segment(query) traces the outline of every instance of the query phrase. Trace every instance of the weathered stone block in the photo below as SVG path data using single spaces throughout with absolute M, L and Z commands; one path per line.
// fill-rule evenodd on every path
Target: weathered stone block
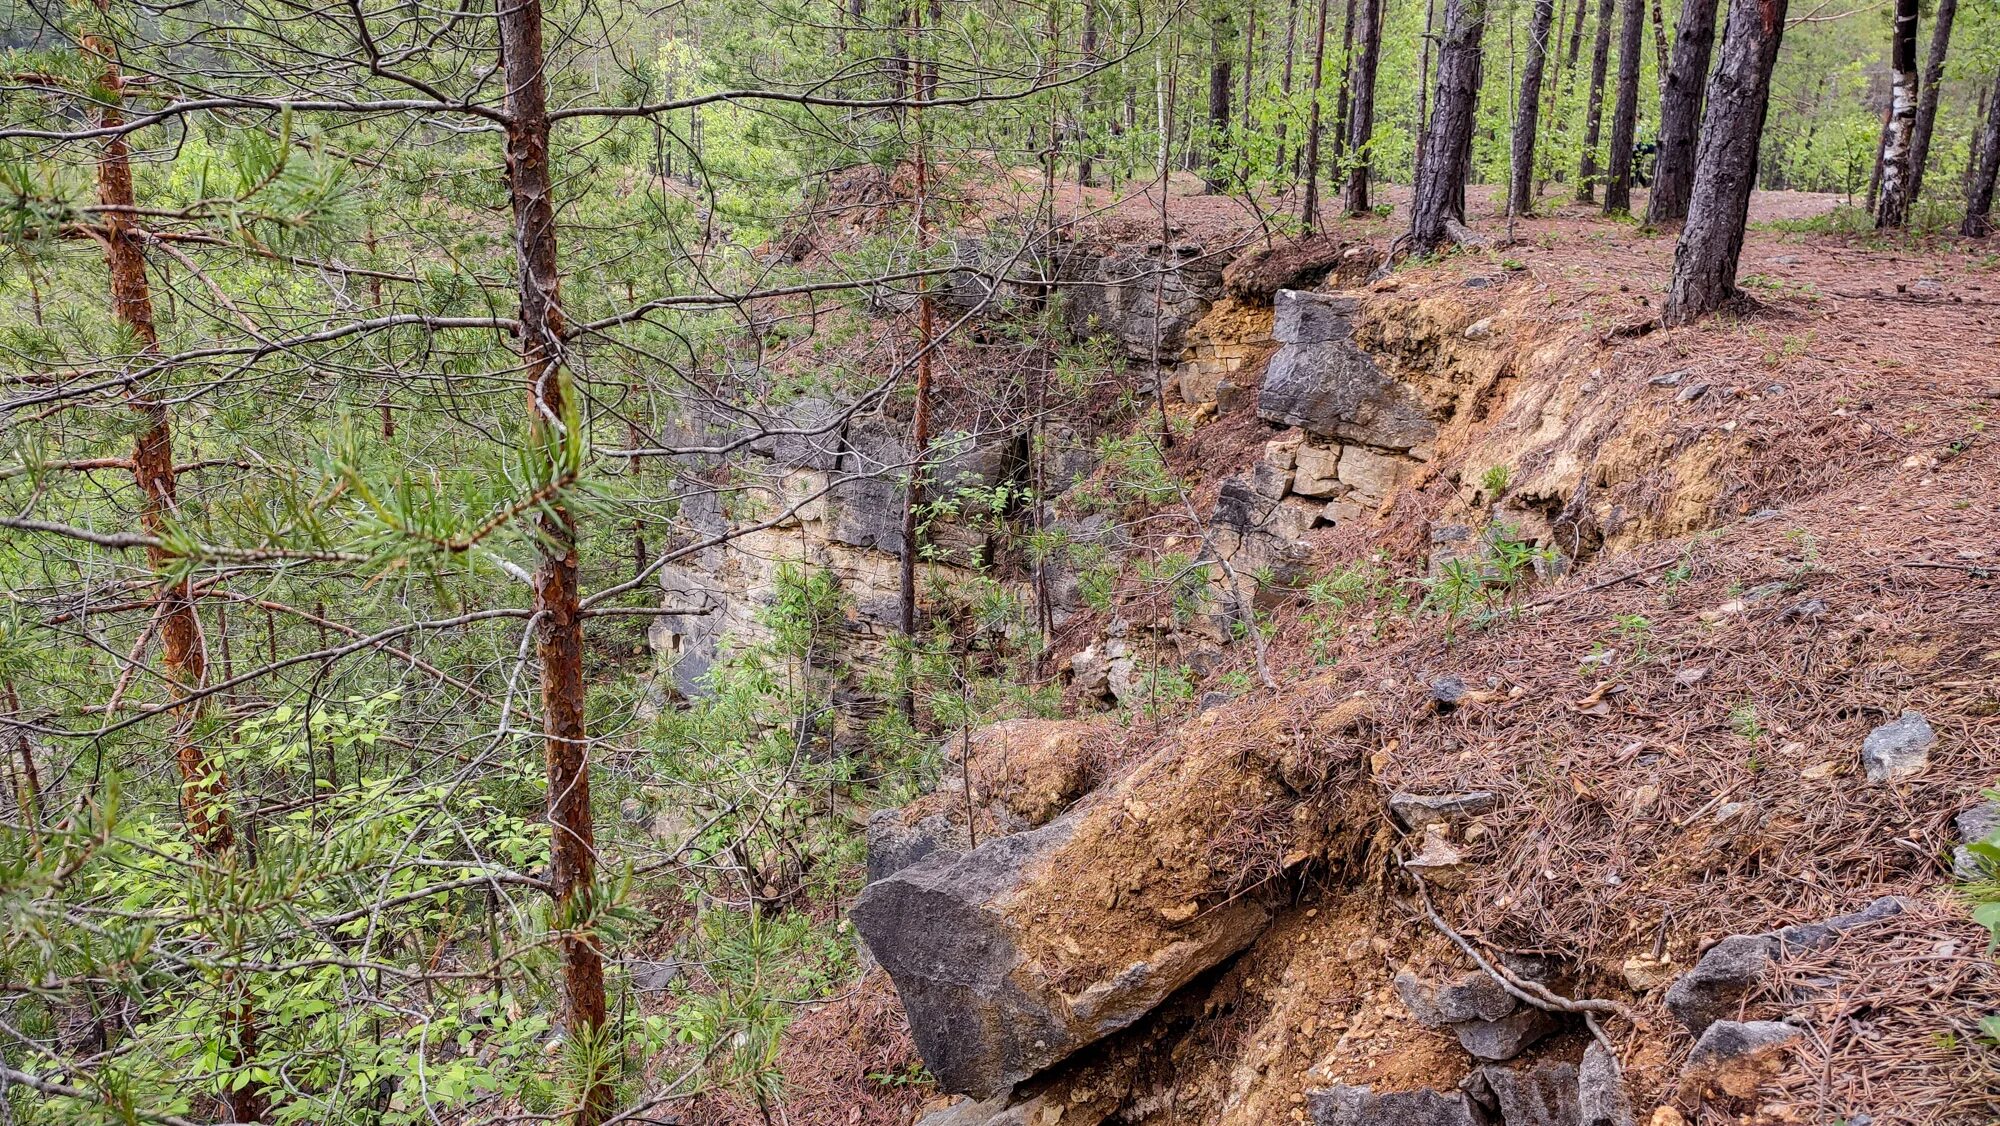
M 1341 451 L 1341 446 L 1308 444 L 1297 449 L 1293 490 L 1304 497 L 1334 498 L 1346 490 L 1340 481 L 1338 467 Z
M 1079 825 L 1080 811 L 1034 831 L 997 838 L 955 859 L 938 853 L 865 888 L 850 914 L 866 945 L 895 981 L 920 1052 L 942 1089 L 989 1099 L 1107 1034 L 1130 1025 L 1199 973 L 1246 946 L 1268 924 L 1268 911 L 1247 896 L 1193 916 L 1170 943 L 1081 986 L 1052 979 L 1048 970 L 1025 953 L 1032 921 L 1014 910 L 1026 888 L 1049 877 L 1048 864 Z
M 1355 344 L 1351 319 L 1359 305 L 1353 298 L 1280 290 L 1273 336 L 1282 345 L 1268 364 L 1258 400 L 1259 416 L 1281 425 L 1297 425 L 1312 433 L 1403 451 L 1433 441 L 1437 426 L 1416 390 L 1384 373 L 1372 357 Z
M 1403 459 L 1356 445 L 1346 445 L 1341 451 L 1337 471 L 1340 482 L 1354 492 L 1364 503 L 1378 504 L 1399 484 L 1404 472 L 1411 464 Z

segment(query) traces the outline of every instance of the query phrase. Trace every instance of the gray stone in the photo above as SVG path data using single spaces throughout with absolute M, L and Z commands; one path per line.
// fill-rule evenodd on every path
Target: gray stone
M 1551 1015 L 1539 1008 L 1525 1007 L 1502 1019 L 1465 1021 L 1452 1026 L 1463 1048 L 1469 1053 L 1482 1060 L 1499 1061 L 1513 1058 L 1526 1048 L 1556 1030 L 1559 1024 Z
M 867 882 L 872 883 L 894 874 L 941 850 L 955 856 L 965 850 L 967 839 L 964 829 L 954 825 L 944 813 L 936 813 L 919 820 L 914 824 L 906 824 L 901 810 L 883 809 L 871 814 L 866 824 Z
M 1405 450 L 1434 441 L 1437 426 L 1413 388 L 1386 375 L 1371 357 L 1354 343 L 1352 318 L 1359 306 L 1354 298 L 1280 290 L 1273 336 L 1281 345 L 1268 364 L 1258 397 L 1258 416 L 1280 425 L 1297 425 L 1312 433 L 1371 444 L 1386 449 Z
M 634 988 L 642 992 L 665 992 L 681 975 L 682 970 L 680 962 L 671 959 L 663 961 L 641 960 L 629 960 L 624 963 Z
M 1728 936 L 1709 949 L 1692 969 L 1675 981 L 1665 995 L 1665 1005 L 1692 1033 L 1700 1034 L 1711 1024 L 1734 1014 L 1748 995 L 1759 985 L 1778 951 L 1777 940 L 1769 934 Z
M 1593 1040 L 1584 1053 L 1577 1076 L 1578 1118 L 1580 1126 L 1633 1126 L 1633 1115 L 1629 1093 L 1616 1060 L 1601 1044 Z
M 1292 487 L 1294 474 L 1267 461 L 1260 461 L 1252 470 L 1249 484 L 1258 496 L 1273 501 L 1281 500 Z
M 1448 713 L 1463 701 L 1469 690 L 1463 679 L 1454 675 L 1447 675 L 1432 679 L 1429 686 L 1429 696 L 1433 706 L 1441 714 Z
M 1753 1098 L 1760 1087 L 1782 1069 L 1789 1045 L 1801 1036 L 1799 1028 L 1776 1021 L 1717 1021 L 1704 1031 L 1691 1053 L 1683 1072 L 1683 1083 L 1705 1095 L 1724 1095 L 1741 1099 Z
M 1258 488 L 1252 479 L 1238 476 L 1226 479 L 1221 485 L 1212 519 L 1214 523 L 1245 533 L 1260 527 L 1276 508 L 1276 499 L 1265 495 Z
M 949 497 L 961 490 L 988 488 L 1005 480 L 1018 460 L 1017 436 L 1009 434 L 973 434 L 960 431 L 938 436 L 934 441 L 928 461 L 928 488 L 935 497 Z
M 1987 841 L 2000 831 L 2000 801 L 1989 800 L 1957 814 L 1954 821 L 1961 843 L 1955 848 L 1953 869 L 1955 877 L 1961 881 L 1972 881 L 1986 877 L 1990 866 L 1974 853 L 1969 846 Z
M 1500 1019 L 1514 1011 L 1517 1001 L 1500 984 L 1482 972 L 1472 973 L 1441 985 L 1434 985 L 1406 970 L 1394 978 L 1394 987 L 1399 997 L 1419 1023 L 1435 1028 L 1464 1021 Z
M 751 452 L 768 456 L 780 464 L 790 467 L 829 470 L 836 468 L 840 460 L 842 445 L 842 408 L 827 399 L 808 397 L 789 404 L 772 414 L 764 425 L 763 432 L 750 443 Z
M 1578 1070 L 1568 1063 L 1547 1062 L 1530 1069 L 1490 1066 L 1482 1067 L 1469 1076 L 1466 1084 L 1473 1098 L 1495 1116 L 1500 1126 L 1578 1126 Z
M 726 627 L 725 600 L 721 592 L 710 587 L 708 577 L 694 568 L 669 563 L 658 572 L 664 612 L 651 620 L 648 629 L 648 645 L 658 656 L 671 679 L 675 696 L 691 700 L 706 694 L 706 675 L 718 657 Z
M 867 416 L 849 422 L 837 476 L 828 494 L 828 537 L 835 542 L 900 555 L 902 548 L 902 523 L 904 488 L 912 458 L 900 424 L 879 416 Z
M 1369 1087 L 1337 1086 L 1307 1094 L 1307 1112 L 1313 1126 L 1481 1126 L 1470 1103 L 1461 1091 L 1441 1092 L 1427 1087 L 1408 1091 L 1375 1094 Z
M 1920 774 L 1928 768 L 1930 751 L 1938 739 L 1923 713 L 1906 709 L 1896 721 L 1876 727 L 1865 739 L 1861 757 L 1868 779 L 1873 782 L 1891 781 Z
M 1488 813 L 1498 807 L 1497 795 L 1492 791 L 1477 790 L 1458 793 L 1432 794 L 1395 793 L 1389 798 L 1388 809 L 1395 822 L 1406 831 L 1415 831 L 1431 824 L 1450 824 Z
M 1675 981 L 1664 997 L 1665 1006 L 1693 1033 L 1699 1035 L 1712 1023 L 1734 1015 L 1746 997 L 1757 987 L 1776 958 L 1783 954 L 1822 948 L 1842 932 L 1900 914 L 1905 903 L 1896 897 L 1881 897 L 1862 910 L 1817 923 L 1795 925 L 1762 934 L 1728 936 L 1709 948 L 1691 970 Z
M 1197 913 L 1166 945 L 1088 982 L 1060 980 L 1026 952 L 1031 922 L 1015 909 L 1027 889 L 1048 878 L 1050 858 L 1070 839 L 1084 811 L 1076 811 L 1035 830 L 999 837 L 955 858 L 940 851 L 865 887 L 850 916 L 865 944 L 895 982 L 920 1052 L 942 1090 L 990 1099 L 1102 1037 L 1134 1023 L 1190 980 L 1247 946 L 1269 923 L 1269 911 L 1248 896 Z
M 1676 396 L 1676 400 L 1681 403 L 1689 403 L 1699 399 L 1706 395 L 1710 389 L 1710 385 L 1706 383 L 1693 383 L 1683 387 Z
M 1222 293 L 1221 265 L 1209 259 L 1197 243 L 1165 249 L 1156 243 L 1148 246 L 1078 247 L 1065 258 L 1061 271 L 1062 313 L 1072 332 L 1081 337 L 1109 336 L 1131 360 L 1151 361 L 1156 353 L 1162 364 L 1170 364 L 1180 355 L 1188 332 Z

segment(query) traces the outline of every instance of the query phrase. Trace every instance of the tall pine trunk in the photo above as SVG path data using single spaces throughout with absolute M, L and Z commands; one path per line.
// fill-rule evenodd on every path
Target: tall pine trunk
M 1708 85 L 1689 212 L 1678 242 L 1662 320 L 1669 325 L 1685 324 L 1721 307 L 1735 294 L 1735 279 L 1756 175 L 1760 140 L 1768 109 L 1771 78 L 1784 30 L 1786 0 L 1730 0 L 1718 63 Z
M 1095 146 L 1093 127 L 1096 110 L 1097 75 L 1093 73 L 1085 77 L 1080 84 L 1078 183 L 1086 188 L 1095 184 L 1094 168 Z M 1101 64 L 1098 54 L 1097 0 L 1082 0 L 1081 53 L 1086 70 L 1095 71 Z
M 1481 66 L 1481 47 L 1486 15 L 1486 0 L 1448 0 L 1439 57 L 1434 106 L 1426 135 L 1422 173 L 1414 192 L 1409 248 L 1412 254 L 1426 254 L 1444 248 L 1454 241 L 1451 228 L 1464 220 L 1460 205 L 1468 166 Z
M 136 199 L 129 148 L 121 132 L 107 137 L 95 176 L 98 199 L 105 209 L 100 235 L 107 268 L 113 316 L 132 334 L 144 358 L 161 356 L 141 234 L 135 227 Z M 181 782 L 179 802 L 197 852 L 216 860 L 233 852 L 236 839 L 228 798 L 230 783 L 223 766 L 209 758 L 199 736 L 207 706 L 202 699 L 193 699 L 172 709 L 171 745 Z M 164 402 L 136 385 L 127 402 L 141 422 L 133 444 L 132 470 L 141 501 L 141 528 L 156 541 L 165 536 L 177 513 L 177 484 L 171 418 Z M 207 658 L 191 585 L 183 579 L 162 582 L 156 596 L 163 668 L 172 693 L 191 695 L 207 682 Z M 94 33 L 80 39 L 86 57 L 102 67 L 96 94 L 101 101 L 95 119 L 99 128 L 123 125 L 123 77 L 113 42 Z M 230 972 L 224 973 L 228 1063 L 241 1068 L 255 1056 L 259 1027 L 257 1015 Z M 253 1080 L 226 1092 L 225 1100 L 236 1122 L 264 1120 L 271 1106 L 264 1083 Z M 146 548 L 150 568 L 163 575 L 175 561 L 168 548 L 157 543 Z M 108 6 L 100 0 L 97 11 L 104 16 Z
M 2000 76 L 1997 76 L 1991 95 L 1988 99 L 1985 123 L 1977 138 L 1980 161 L 1967 194 L 1967 207 L 1961 230 L 1965 236 L 1979 238 L 1987 236 L 1992 230 L 1990 214 L 1995 191 L 1996 178 L 2000 176 Z
M 1296 156 L 1287 151 L 1288 119 L 1293 91 L 1296 45 L 1297 22 L 1300 0 L 1288 0 L 1284 55 L 1281 70 L 1280 86 L 1281 100 L 1284 110 L 1279 116 L 1275 130 L 1275 137 L 1277 144 L 1275 177 L 1280 179 L 1289 171 L 1296 175 Z
M 1342 183 L 1344 179 L 1341 170 L 1347 137 L 1350 105 L 1350 93 L 1354 62 L 1353 51 L 1358 0 L 1347 0 L 1344 17 L 1341 57 L 1341 76 L 1335 99 L 1336 112 L 1333 130 L 1333 143 L 1329 162 L 1332 175 L 1329 181 L 1330 185 Z
M 1207 194 L 1217 194 L 1227 187 L 1230 178 L 1228 168 L 1231 150 L 1230 125 L 1230 110 L 1233 82 L 1233 60 L 1227 49 L 1228 21 L 1218 8 L 1218 13 L 1210 18 L 1210 62 L 1208 104 L 1208 150 L 1203 188 Z
M 1608 215 L 1629 212 L 1639 86 L 1644 45 L 1645 0 L 1623 0 L 1619 74 L 1614 108 L 1603 212 Z
M 1661 106 L 1654 173 L 1646 217 L 1650 225 L 1678 222 L 1686 217 L 1694 175 L 1694 165 L 1702 108 L 1702 96 L 1713 51 L 1717 0 L 1684 0 L 1677 27 L 1676 42 L 1661 88 Z
M 934 305 L 926 278 L 919 278 L 916 372 L 912 434 L 913 460 L 905 493 L 899 575 L 900 628 L 906 642 L 914 650 L 917 624 L 916 569 L 924 477 L 930 454 L 930 419 L 933 367 Z M 917 67 L 916 104 L 913 110 L 914 150 L 914 193 L 912 202 L 919 254 L 926 255 L 931 242 L 928 215 L 928 154 L 923 105 L 929 99 L 934 78 L 921 50 L 922 13 L 913 2 L 910 14 L 911 55 Z M 905 719 L 914 719 L 915 707 L 912 669 L 905 667 L 901 704 Z
M 1584 203 L 1593 202 L 1598 171 L 1597 158 L 1601 135 L 1603 95 L 1609 58 L 1611 30 L 1615 11 L 1614 0 L 1599 0 L 1591 71 L 1587 97 L 1585 138 L 1579 168 L 1577 200 Z
M 1351 165 L 1347 179 L 1345 195 L 1345 211 L 1351 215 L 1363 215 L 1370 211 L 1369 193 L 1372 151 L 1370 143 L 1374 126 L 1374 106 L 1380 51 L 1384 0 L 1362 0 L 1361 14 L 1360 53 L 1356 60 L 1349 126 L 1348 148 Z
M 1320 0 L 1314 37 L 1313 59 L 1310 90 L 1311 100 L 1309 109 L 1303 173 L 1305 180 L 1305 189 L 1301 215 L 1302 232 L 1309 235 L 1316 229 L 1318 217 L 1318 177 L 1321 136 L 1321 94 L 1323 89 L 1325 36 L 1331 0 Z
M 595 854 L 583 667 L 583 633 L 576 526 L 564 503 L 546 504 L 536 517 L 539 559 L 534 576 L 533 608 L 541 678 L 547 803 L 551 850 L 547 876 L 563 969 L 562 1027 L 589 1063 L 573 1119 L 577 1126 L 595 1126 L 612 1112 L 613 1090 L 605 1056 L 606 1003 L 602 952 L 594 930 Z M 519 349 L 528 391 L 531 442 L 551 461 L 542 468 L 552 482 L 571 472 L 583 436 L 572 432 L 581 415 L 564 360 L 566 326 L 561 305 L 541 1 L 517 0 L 498 9 L 502 67 L 507 85 L 505 163 L 512 213 L 519 302 Z
M 1934 17 L 1933 32 L 1921 85 L 1908 162 L 1909 200 L 1912 207 L 1919 201 L 1935 127 L 1947 55 L 1955 19 L 1956 0 L 1938 0 Z
M 1513 125 L 1508 208 L 1510 215 L 1525 215 L 1532 212 L 1534 201 L 1534 158 L 1541 107 L 1541 95 L 1555 12 L 1555 0 L 1535 0 L 1529 32 L 1528 53 L 1523 72 L 1520 96 Z
M 1880 190 L 1876 201 L 1875 218 L 1877 228 L 1903 227 L 1907 222 L 1911 203 L 1909 162 L 1918 90 L 1917 55 L 1917 27 L 1919 15 L 1919 0 L 1896 0 L 1891 47 L 1891 106 L 1882 137 Z

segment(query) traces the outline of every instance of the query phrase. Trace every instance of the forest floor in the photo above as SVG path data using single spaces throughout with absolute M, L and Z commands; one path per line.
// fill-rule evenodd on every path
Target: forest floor
M 1908 931 L 1882 940 L 1932 944 L 1922 981 L 1882 984 L 1867 1034 L 1839 1035 L 1858 999 L 1828 1000 L 1834 1035 L 1807 1050 L 1819 1089 L 1788 1092 L 1801 1105 L 1829 1109 L 1864 1094 L 1912 1109 L 1883 1121 L 1955 1121 L 1999 1108 L 1973 1090 L 1983 1079 L 1939 1037 L 1965 1005 L 2000 1007 L 2000 985 L 1977 932 L 1939 905 L 1943 876 L 1925 858 L 1950 849 L 1950 816 L 1990 783 L 2000 751 L 2000 651 L 1994 650 L 2000 461 L 1987 426 L 1999 403 L 2000 245 L 1843 229 L 1840 196 L 1758 192 L 1738 277 L 1752 304 L 1687 330 L 1623 332 L 1659 307 L 1675 238 L 1574 204 L 1516 223 L 1512 242 L 1401 269 L 1372 289 L 1490 304 L 1544 339 L 1575 338 L 1610 395 L 1662 412 L 1688 437 L 1732 435 L 1713 529 L 1599 557 L 1534 602 L 1539 613 L 1475 636 L 1414 625 L 1339 656 L 1355 681 L 1391 685 L 1377 780 L 1392 788 L 1501 791 L 1511 814 L 1479 866 L 1472 892 L 1446 905 L 1485 934 L 1573 935 L 1574 951 L 1615 963 L 1637 932 L 1670 915 L 1678 932 L 1709 935 L 1825 916 L 1878 893 L 1931 897 Z M 888 981 L 877 972 L 795 1022 L 781 1050 L 788 1088 L 775 1116 L 728 1097 L 704 1101 L 688 1119 L 709 1126 L 777 1121 L 904 1126 L 927 1093 Z M 1868 730 L 1906 707 L 1923 709 L 1942 737 L 1938 766 L 1917 785 L 1899 790 L 1859 785 L 1847 760 Z M 1201 426 L 1173 457 L 1204 489 L 1254 460 L 1270 431 L 1247 406 Z M 1256 242 L 1259 217 L 1241 199 L 1202 195 L 1193 177 L 1175 181 L 1169 219 L 1176 237 Z M 1158 199 L 1065 189 L 1064 213 L 1130 238 L 1158 231 Z M 1363 559 L 1452 488 L 1434 480 L 1381 528 L 1316 532 L 1316 564 Z M 1303 607 L 1282 610 L 1270 655 L 1281 682 L 1302 685 L 1324 643 Z M 1424 707 L 1424 685 L 1444 671 L 1511 696 L 1442 723 Z M 1683 830 L 1724 799 L 1762 812 L 1755 836 L 1690 847 Z M 1338 222 L 1328 233 L 1383 248 L 1401 227 L 1395 216 Z M 1633 1061 L 1652 1090 L 1678 1063 L 1657 1043 Z M 1506 226 L 1475 199 L 1474 229 L 1498 241 Z M 1127 737 L 1135 750 L 1160 736 L 1160 725 L 1134 722 Z M 1316 1047 L 1300 1043 L 1288 1071 L 1311 1066 Z M 1620 665 L 1608 676 L 1593 655 L 1610 650 Z M 1538 786 L 1550 772 L 1573 780 L 1565 789 Z M 1909 1065 L 1885 1073 L 1885 1050 Z

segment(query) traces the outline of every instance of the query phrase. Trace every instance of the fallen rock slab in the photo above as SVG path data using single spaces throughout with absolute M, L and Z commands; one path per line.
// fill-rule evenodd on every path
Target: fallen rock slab
M 920 1052 L 943 1090 L 990 1099 L 1088 1044 L 1133 1023 L 1194 977 L 1247 945 L 1269 922 L 1269 912 L 1248 897 L 1191 916 L 1176 938 L 1076 989 L 1068 989 L 1027 953 L 1024 920 L 1014 913 L 1021 897 L 1047 874 L 1047 863 L 1076 830 L 1079 817 L 1065 817 L 1041 829 L 989 841 L 961 856 L 934 855 L 866 887 L 851 915 L 870 951 L 895 981 Z
M 1506 1017 L 1496 1020 L 1474 1020 L 1454 1024 L 1452 1028 L 1462 1047 L 1476 1058 L 1489 1061 L 1502 1061 L 1512 1059 L 1534 1043 L 1554 1032 L 1558 1026 L 1556 1019 L 1542 1009 L 1530 1007 L 1521 1009 Z

